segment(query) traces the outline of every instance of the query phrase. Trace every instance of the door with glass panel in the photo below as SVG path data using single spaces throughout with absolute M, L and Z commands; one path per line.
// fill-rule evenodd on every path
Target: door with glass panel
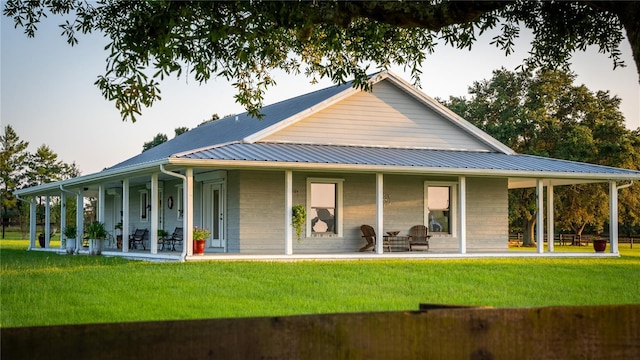
M 204 194 L 205 203 L 204 210 L 204 226 L 211 231 L 211 235 L 207 242 L 208 247 L 218 248 L 220 250 L 224 251 L 226 246 L 225 235 L 225 230 L 224 226 L 225 222 L 224 214 L 225 204 L 224 183 L 213 183 L 205 185 Z

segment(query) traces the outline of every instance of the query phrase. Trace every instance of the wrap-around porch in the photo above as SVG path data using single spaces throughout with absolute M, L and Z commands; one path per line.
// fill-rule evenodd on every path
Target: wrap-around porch
M 455 213 L 449 224 L 452 228 L 448 234 L 433 237 L 433 243 L 446 240 L 449 245 L 445 247 L 432 247 L 427 251 L 388 251 L 384 249 L 384 236 L 390 228 L 385 219 L 386 206 L 389 202 L 389 194 L 385 193 L 385 183 L 393 183 L 394 179 L 404 176 L 430 176 L 434 174 L 401 174 L 377 172 L 366 174 L 374 178 L 372 191 L 375 195 L 375 209 L 374 216 L 362 221 L 374 226 L 376 236 L 374 251 L 359 252 L 354 249 L 326 249 L 304 245 L 312 236 L 302 240 L 303 245 L 297 242 L 291 223 L 292 209 L 301 197 L 304 201 L 307 195 L 297 187 L 301 180 L 294 181 L 294 174 L 299 178 L 304 169 L 271 170 L 281 178 L 282 196 L 279 216 L 283 233 L 279 242 L 272 242 L 272 247 L 263 251 L 230 246 L 229 223 L 227 218 L 219 225 L 224 243 L 216 244 L 210 238 L 204 255 L 194 255 L 193 244 L 193 226 L 208 226 L 203 218 L 229 212 L 229 203 L 221 200 L 219 209 L 207 209 L 201 199 L 207 190 L 205 184 L 219 184 L 220 197 L 227 197 L 227 171 L 198 167 L 175 167 L 170 171 L 160 164 L 156 172 L 112 179 L 95 183 L 86 183 L 82 188 L 59 185 L 60 207 L 65 208 L 65 199 L 69 196 L 75 196 L 79 204 L 84 203 L 85 196 L 95 196 L 97 200 L 97 221 L 109 224 L 113 238 L 120 235 L 122 239 L 121 247 L 114 246 L 116 242 L 110 241 L 101 253 L 107 256 L 119 256 L 136 259 L 176 261 L 207 260 L 234 260 L 381 259 L 404 258 L 409 259 L 555 256 L 564 257 L 592 255 L 581 252 L 554 252 L 554 241 L 549 242 L 545 251 L 544 237 L 554 239 L 553 189 L 555 185 L 571 183 L 566 179 L 517 179 L 514 184 L 534 183 L 537 192 L 538 208 L 547 210 L 538 212 L 536 235 L 537 249 L 529 252 L 518 252 L 508 251 L 508 230 L 504 235 L 503 248 L 469 250 L 467 243 L 468 230 L 467 175 L 447 176 L 447 183 L 452 185 L 451 211 Z M 598 253 L 593 256 L 618 256 L 617 201 L 617 192 L 621 187 L 611 180 L 609 184 L 610 196 L 610 244 L 606 254 Z M 149 229 L 146 249 L 130 248 L 129 237 L 140 223 L 133 224 L 138 207 L 148 207 L 146 224 Z M 163 250 L 158 231 L 162 229 L 170 232 L 174 226 L 184 228 L 184 242 L 174 251 Z M 174 221 L 166 221 L 162 209 L 170 196 L 180 214 Z M 41 250 L 36 246 L 35 201 L 31 200 L 30 250 Z M 117 212 L 120 207 L 122 227 L 121 234 L 115 235 L 115 224 L 118 216 L 108 219 L 107 212 Z M 84 207 L 78 207 L 76 222 L 79 226 L 76 234 L 83 234 Z M 49 247 L 51 235 L 49 229 L 45 227 L 45 251 L 65 252 L 63 248 L 53 248 Z M 146 191 L 149 203 L 132 206 L 130 202 Z M 76 242 L 75 254 L 91 253 L 92 248 L 84 248 L 81 242 Z M 50 214 L 50 197 L 56 194 L 48 191 L 44 216 L 48 221 Z M 166 184 L 176 179 L 176 199 L 172 198 Z M 350 233 L 352 238 L 361 236 L 351 225 Z M 61 211 L 61 224 L 66 224 L 65 212 Z M 341 177 L 340 173 L 330 172 L 331 179 Z M 422 217 L 425 225 L 429 222 L 426 212 Z M 344 238 L 347 231 L 343 229 L 340 235 Z M 417 201 L 425 201 L 421 193 Z M 545 208 L 545 197 L 549 203 Z

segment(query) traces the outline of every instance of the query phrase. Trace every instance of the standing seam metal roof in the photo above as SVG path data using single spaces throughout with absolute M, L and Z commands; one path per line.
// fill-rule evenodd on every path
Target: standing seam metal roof
M 414 167 L 425 167 L 449 169 L 462 169 L 493 170 L 521 172 L 553 172 L 585 174 L 627 175 L 631 178 L 640 179 L 640 171 L 630 170 L 598 165 L 520 154 L 512 155 L 494 152 L 478 152 L 420 149 L 371 147 L 274 143 L 232 143 L 226 145 L 183 154 L 174 158 L 189 159 L 201 159 L 243 161 L 319 164 L 389 166 L 413 168 Z

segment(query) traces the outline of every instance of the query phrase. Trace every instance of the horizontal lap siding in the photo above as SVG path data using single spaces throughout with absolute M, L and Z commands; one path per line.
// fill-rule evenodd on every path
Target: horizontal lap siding
M 236 212 L 240 216 L 238 225 L 239 235 L 239 248 L 241 253 L 263 253 L 267 254 L 284 253 L 285 246 L 284 209 L 285 205 L 284 198 L 284 171 L 277 172 L 255 171 L 238 171 L 238 206 Z
M 375 84 L 373 93 L 359 92 L 335 105 L 263 139 L 263 141 L 278 141 L 283 142 L 346 145 L 404 147 L 423 147 L 444 149 L 489 150 L 485 145 L 395 86 L 386 82 Z
M 284 171 L 263 172 L 257 171 L 234 171 L 229 173 L 228 228 L 229 252 L 279 254 L 284 253 L 285 246 L 284 203 Z M 308 237 L 303 233 L 301 242 L 294 240 L 293 253 L 336 252 L 356 252 L 365 242 L 361 237 L 360 226 L 366 224 L 376 227 L 376 180 L 374 174 L 299 173 L 293 172 L 293 204 L 306 204 L 306 178 L 344 178 L 343 237 Z M 468 178 L 467 183 L 467 244 L 470 251 L 486 251 L 506 248 L 508 233 L 507 179 Z M 411 226 L 424 223 L 424 182 L 435 178 L 424 176 L 384 175 L 384 193 L 388 201 L 384 206 L 384 232 L 394 230 L 406 235 Z M 434 237 L 431 241 L 433 250 L 458 249 L 458 239 L 449 237 Z
M 467 178 L 467 247 L 469 251 L 478 250 L 506 250 L 508 246 L 508 200 L 507 179 L 473 178 Z

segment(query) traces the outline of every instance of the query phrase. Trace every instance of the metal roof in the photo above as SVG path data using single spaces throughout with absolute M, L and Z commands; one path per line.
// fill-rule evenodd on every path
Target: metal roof
M 260 112 L 264 115 L 262 120 L 249 116 L 247 112 L 217 120 L 197 127 L 170 140 L 109 168 L 114 169 L 147 163 L 168 158 L 173 155 L 192 150 L 235 141 L 239 141 L 271 126 L 296 114 L 306 110 L 352 87 L 352 82 L 341 85 L 334 86 L 296 97 L 263 107 Z
M 640 179 L 640 171 L 636 171 L 592 164 L 527 155 L 492 152 L 477 152 L 421 149 L 324 145 L 271 143 L 243 143 L 237 142 L 181 154 L 173 158 L 196 160 L 219 160 L 243 162 L 270 162 L 277 163 L 349 165 L 385 166 L 408 170 L 412 168 L 427 168 L 457 170 L 465 169 L 485 171 L 489 174 L 496 172 L 533 173 L 560 173 L 601 175 L 606 178 L 612 175 L 634 179 Z

